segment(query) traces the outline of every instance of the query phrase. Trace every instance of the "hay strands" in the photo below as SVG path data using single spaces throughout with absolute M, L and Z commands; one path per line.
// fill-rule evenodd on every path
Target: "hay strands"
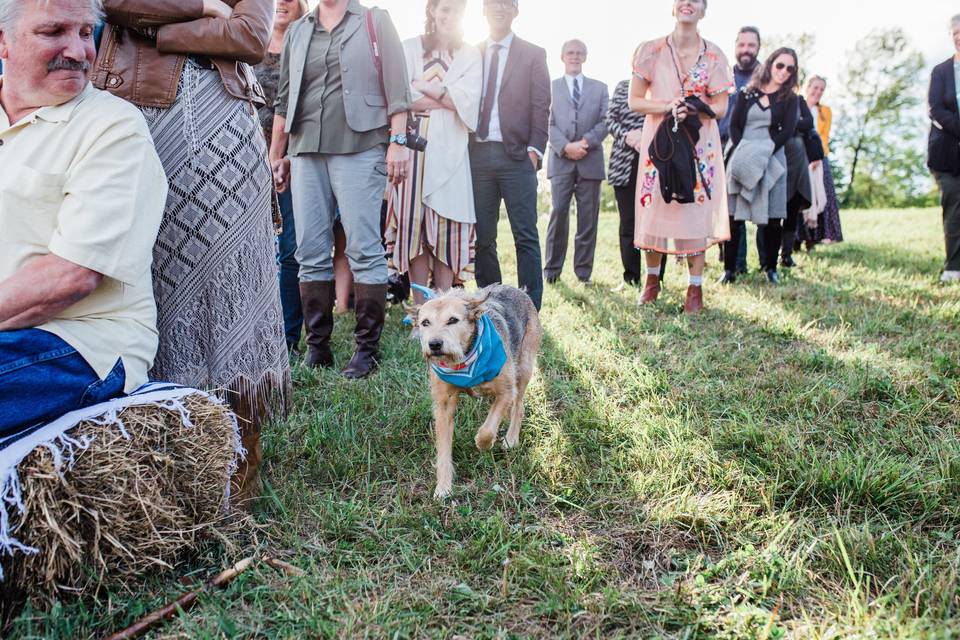
M 215 588 L 223 588 L 252 566 L 255 559 L 251 557 L 240 561 L 230 568 L 218 574 L 205 583 L 202 587 L 183 595 L 175 601 L 144 617 L 133 625 L 124 630 L 109 636 L 104 640 L 128 640 L 139 637 L 145 633 L 154 626 L 173 617 L 180 610 L 187 610 L 194 605 L 201 594 Z

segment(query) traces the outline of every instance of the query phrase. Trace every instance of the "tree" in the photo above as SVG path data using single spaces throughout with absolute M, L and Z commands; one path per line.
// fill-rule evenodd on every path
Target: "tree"
M 924 67 L 923 55 L 912 48 L 903 30 L 898 28 L 874 31 L 858 42 L 853 50 L 847 53 L 847 64 L 841 75 L 836 137 L 831 149 L 838 155 L 838 163 L 846 169 L 844 205 L 857 207 L 890 206 L 913 206 L 924 203 L 929 191 L 920 136 L 923 131 L 921 104 L 923 92 L 920 88 L 921 73 Z

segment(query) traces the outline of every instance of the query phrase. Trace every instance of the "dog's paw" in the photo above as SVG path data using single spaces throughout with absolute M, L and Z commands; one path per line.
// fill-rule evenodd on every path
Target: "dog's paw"
M 449 497 L 452 491 L 452 486 L 448 484 L 444 485 L 438 484 L 435 490 L 434 494 L 434 498 L 438 500 L 443 500 Z
M 509 450 L 513 449 L 517 447 L 519 443 L 519 434 L 515 435 L 508 433 L 504 438 L 502 442 L 502 446 L 504 450 Z
M 493 434 L 483 431 L 479 431 L 475 437 L 475 441 L 477 448 L 481 451 L 489 451 L 494 445 L 496 438 L 496 432 L 492 433 Z

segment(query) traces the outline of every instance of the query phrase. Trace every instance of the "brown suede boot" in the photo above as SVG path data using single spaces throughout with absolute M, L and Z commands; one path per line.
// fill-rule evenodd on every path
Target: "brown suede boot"
M 653 275 L 647 274 L 645 285 L 640 300 L 640 305 L 646 305 L 654 303 L 658 298 L 661 291 L 661 285 L 659 275 Z
M 356 349 L 352 359 L 342 373 L 345 377 L 353 379 L 363 378 L 374 372 L 378 365 L 379 357 L 379 343 L 385 319 L 386 296 L 388 285 L 372 285 L 356 283 L 355 288 L 355 301 L 356 325 L 355 333 Z
M 333 355 L 330 346 L 330 340 L 334 325 L 333 309 L 335 294 L 335 281 L 316 281 L 314 282 L 300 282 L 300 289 L 306 332 L 307 351 L 304 360 L 304 365 L 310 368 L 333 367 L 334 363 Z
M 703 297 L 702 286 L 696 286 L 692 285 L 688 287 L 686 300 L 684 308 L 685 313 L 689 315 L 697 315 L 701 313 L 703 309 Z

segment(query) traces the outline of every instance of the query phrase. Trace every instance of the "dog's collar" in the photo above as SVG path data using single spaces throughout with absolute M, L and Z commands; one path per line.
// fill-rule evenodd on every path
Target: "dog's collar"
M 490 381 L 499 375 L 506 363 L 507 357 L 503 342 L 492 320 L 485 314 L 477 321 L 472 345 L 462 363 L 451 366 L 441 363 L 435 363 L 431 365 L 434 372 L 440 379 L 452 385 L 462 388 L 471 388 Z

